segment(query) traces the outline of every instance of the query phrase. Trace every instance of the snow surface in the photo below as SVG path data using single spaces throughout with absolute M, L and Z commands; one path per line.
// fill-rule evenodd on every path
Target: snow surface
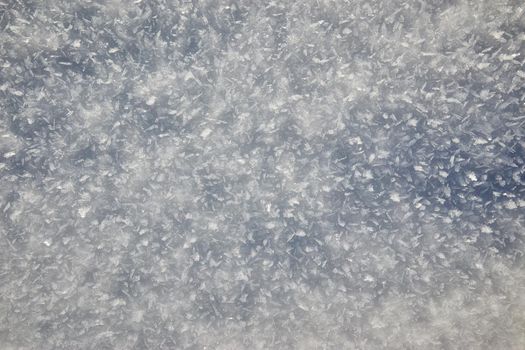
M 347 0 L 265 1 L 245 0 L 0 0 L 0 349 L 525 349 L 525 5 L 519 0 Z

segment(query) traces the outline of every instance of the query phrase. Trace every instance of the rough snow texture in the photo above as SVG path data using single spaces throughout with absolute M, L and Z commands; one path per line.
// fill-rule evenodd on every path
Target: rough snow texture
M 0 0 L 0 344 L 3 349 L 525 349 L 525 272 L 524 265 L 525 151 L 525 6 L 522 1 L 480 0 L 225 1 L 111 0 Z

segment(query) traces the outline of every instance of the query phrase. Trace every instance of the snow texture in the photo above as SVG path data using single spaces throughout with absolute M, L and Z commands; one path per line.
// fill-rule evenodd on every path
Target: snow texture
M 525 4 L 517 0 L 317 0 L 293 1 L 205 0 L 0 0 L 0 349 L 520 349 L 525 349 Z

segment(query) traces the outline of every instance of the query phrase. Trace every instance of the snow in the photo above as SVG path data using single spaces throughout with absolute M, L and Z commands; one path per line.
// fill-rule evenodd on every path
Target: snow
M 394 192 L 390 194 L 390 199 L 394 202 L 399 202 L 401 201 L 399 193 Z
M 524 8 L 518 1 L 342 0 L 270 1 L 60 0 L 52 1 L 0 1 L 0 335 L 1 349 L 525 349 L 525 270 L 524 229 L 525 201 Z

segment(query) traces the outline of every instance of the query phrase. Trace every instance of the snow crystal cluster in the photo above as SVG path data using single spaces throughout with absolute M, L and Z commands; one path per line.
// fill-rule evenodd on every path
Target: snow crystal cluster
M 517 0 L 321 0 L 290 1 L 218 0 L 0 0 L 0 349 L 138 349 L 525 349 L 525 3 Z

